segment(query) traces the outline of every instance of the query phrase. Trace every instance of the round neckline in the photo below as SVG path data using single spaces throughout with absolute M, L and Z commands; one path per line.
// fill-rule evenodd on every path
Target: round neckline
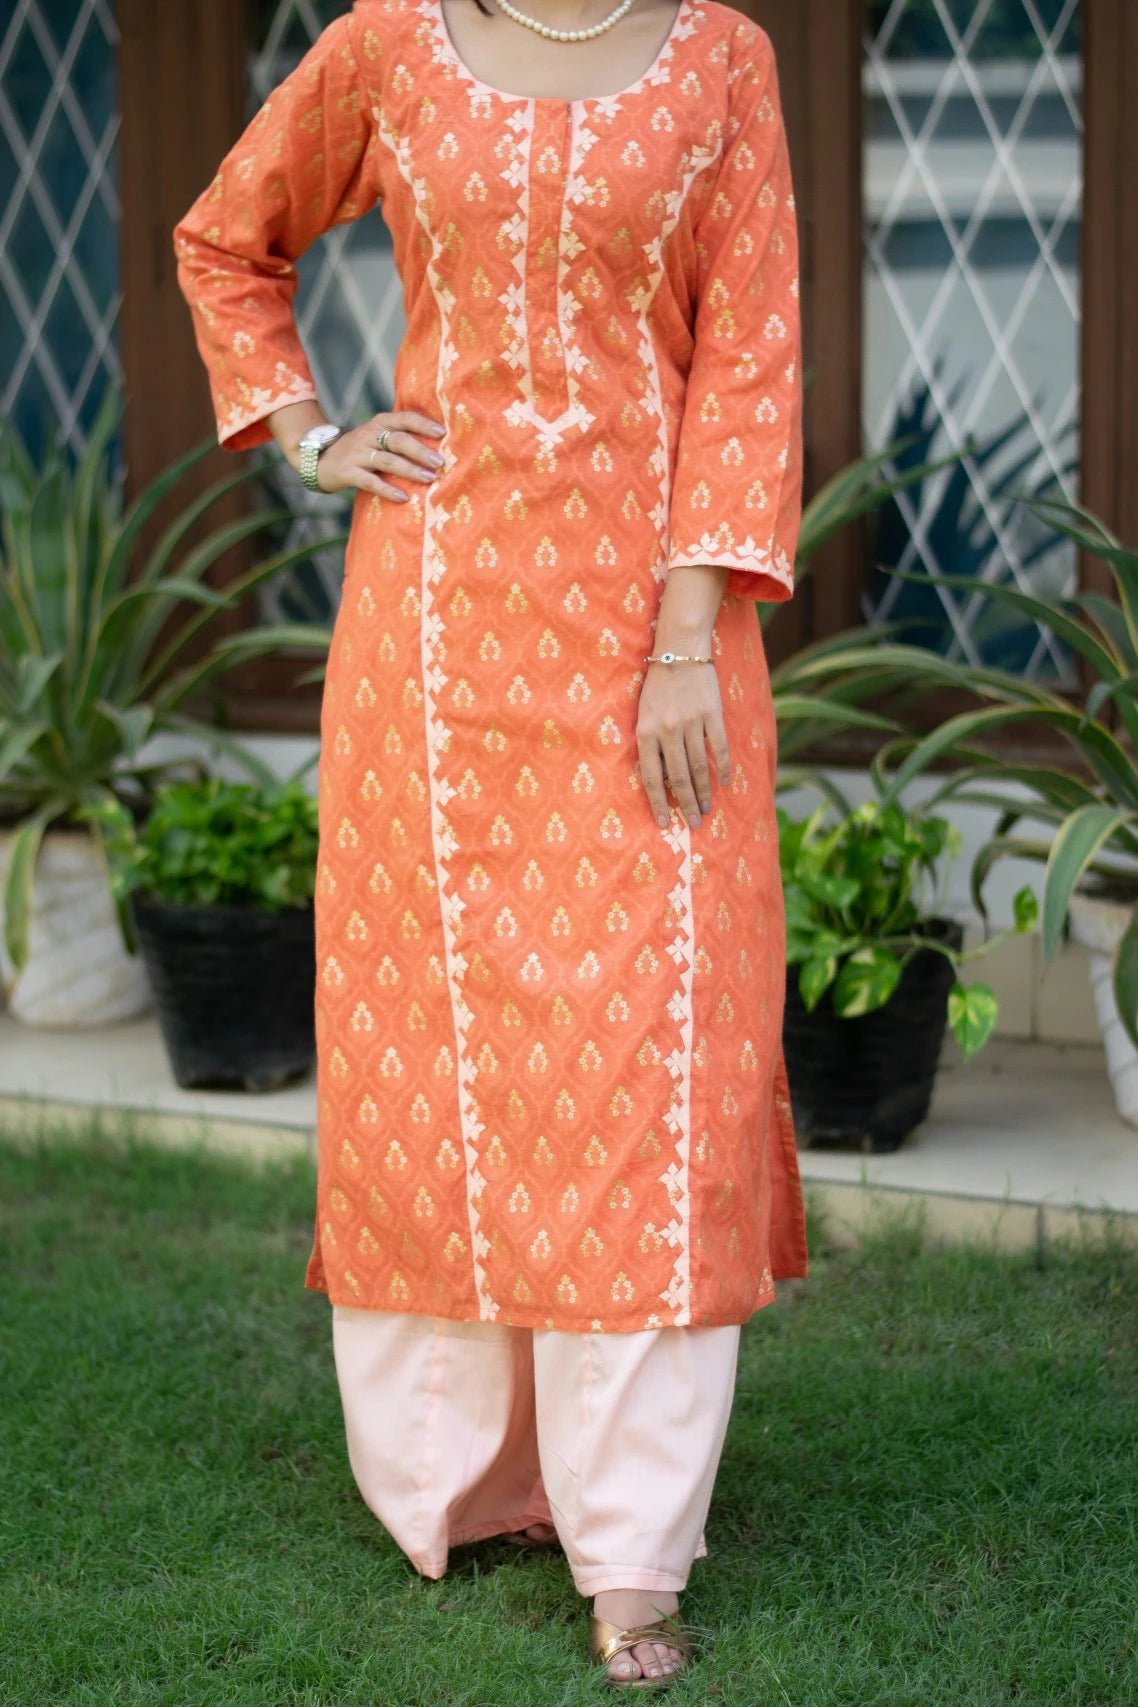
M 569 99 L 560 97 L 511 93 L 484 82 L 473 73 L 459 53 L 450 34 L 441 0 L 424 0 L 433 15 L 443 58 L 472 89 L 485 96 L 517 104 L 575 109 L 633 97 L 656 76 L 660 68 L 672 55 L 680 26 L 699 0 L 681 0 L 666 38 L 653 61 L 635 82 L 610 94 Z

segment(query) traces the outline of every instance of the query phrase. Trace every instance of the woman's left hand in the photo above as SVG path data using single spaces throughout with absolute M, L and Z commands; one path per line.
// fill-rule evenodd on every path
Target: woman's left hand
M 717 674 L 713 663 L 646 664 L 646 676 L 640 698 L 636 732 L 641 775 L 649 801 L 660 826 L 665 829 L 671 820 L 664 786 L 670 786 L 678 805 L 694 830 L 711 807 L 711 781 L 708 746 L 721 786 L 730 780 L 729 756 Z
M 677 804 L 694 830 L 711 807 L 711 782 L 708 746 L 721 786 L 729 781 L 729 756 L 717 673 L 713 662 L 700 663 L 647 664 L 639 705 L 636 732 L 642 781 L 660 828 L 667 828 L 671 820 L 664 787 L 670 786 Z M 674 567 L 667 575 L 654 626 L 652 652 L 672 651 L 680 655 L 712 657 L 714 624 L 729 577 L 728 569 L 717 564 Z

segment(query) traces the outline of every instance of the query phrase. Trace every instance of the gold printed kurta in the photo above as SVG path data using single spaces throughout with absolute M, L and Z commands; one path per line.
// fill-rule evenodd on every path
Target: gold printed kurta
M 684 0 L 656 63 L 621 95 L 572 101 L 509 95 L 479 82 L 458 58 L 437 0 L 364 0 L 331 26 L 267 102 L 177 230 L 180 276 L 211 378 L 221 441 L 236 450 L 265 441 L 270 410 L 316 394 L 292 313 L 296 258 L 326 229 L 383 207 L 404 289 L 407 325 L 396 368 L 395 403 L 445 422 L 442 474 L 403 503 L 357 495 L 323 702 L 318 893 L 319 1179 L 315 1239 L 305 1283 L 350 1306 L 582 1331 L 739 1322 L 773 1298 L 773 1277 L 805 1272 L 802 1204 L 781 1049 L 784 931 L 774 810 L 775 725 L 755 604 L 790 597 L 801 485 L 799 322 L 794 206 L 771 47 L 763 30 L 716 0 Z M 675 809 L 666 831 L 655 822 L 638 771 L 635 716 L 662 585 L 671 567 L 706 563 L 730 570 L 713 638 L 732 768 L 698 831 Z

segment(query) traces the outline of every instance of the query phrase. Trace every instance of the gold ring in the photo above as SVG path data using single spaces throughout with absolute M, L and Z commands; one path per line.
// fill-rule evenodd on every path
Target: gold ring
M 373 470 L 375 466 L 375 459 L 377 454 L 377 450 L 373 449 L 369 459 L 369 465 Z

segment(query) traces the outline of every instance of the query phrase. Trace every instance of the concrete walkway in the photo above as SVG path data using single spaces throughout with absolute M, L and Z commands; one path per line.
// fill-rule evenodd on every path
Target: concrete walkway
M 932 1116 L 896 1154 L 876 1157 L 841 1149 L 803 1149 L 800 1165 L 835 1233 L 852 1232 L 888 1212 L 919 1213 L 938 1237 L 987 1237 L 1008 1248 L 1021 1248 L 1063 1235 L 1112 1231 L 1138 1242 L 1138 1132 L 1122 1123 L 1114 1110 L 1099 1048 L 996 1041 L 969 1065 L 946 1047 Z M 173 1083 L 154 1019 L 96 1032 L 60 1034 L 29 1031 L 0 1014 L 0 1125 L 13 1132 L 87 1121 L 92 1109 L 125 1111 L 140 1132 L 174 1142 L 196 1141 L 257 1156 L 315 1150 L 315 1090 L 311 1082 L 263 1096 L 182 1092 Z

